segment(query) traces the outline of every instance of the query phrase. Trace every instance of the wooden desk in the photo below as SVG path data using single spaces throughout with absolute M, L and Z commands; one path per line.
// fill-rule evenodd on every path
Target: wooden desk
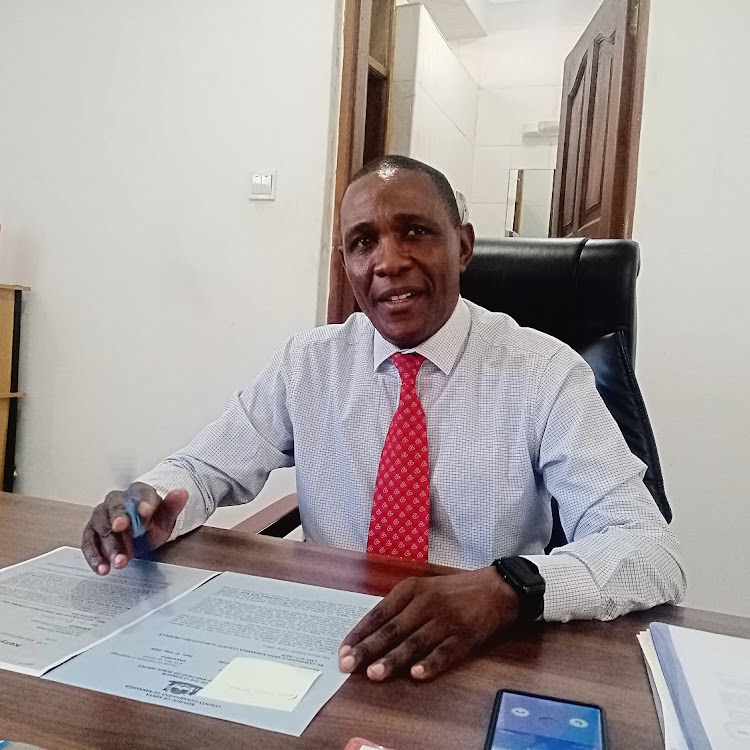
M 653 619 L 741 636 L 750 636 L 750 620 L 679 608 L 662 607 L 647 613 L 632 615 L 610 623 L 590 622 L 536 625 L 499 640 L 493 647 L 430 683 L 417 683 L 405 676 L 379 685 L 359 675 L 352 676 L 298 739 L 209 718 L 62 685 L 0 670 L 0 737 L 33 743 L 49 750 L 128 748 L 132 750 L 151 748 L 183 750 L 204 745 L 229 750 L 235 748 L 301 748 L 342 750 L 350 737 L 360 735 L 398 750 L 482 749 L 495 693 L 500 688 L 517 689 L 601 704 L 606 710 L 613 749 L 642 750 L 664 748 L 636 634 Z M 163 549 L 160 560 L 220 571 L 227 570 L 382 595 L 401 579 L 416 572 L 410 564 L 367 557 L 361 554 L 205 527 Z M 79 546 L 81 529 L 91 512 L 85 507 L 0 493 L 0 566 L 12 564 L 63 545 Z M 424 574 L 439 573 L 447 569 L 433 567 L 421 569 Z

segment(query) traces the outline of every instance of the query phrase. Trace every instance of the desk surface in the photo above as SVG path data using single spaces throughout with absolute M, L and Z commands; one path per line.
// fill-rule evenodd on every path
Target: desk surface
M 153 748 L 182 750 L 207 744 L 221 748 L 328 748 L 342 750 L 352 736 L 362 736 L 397 750 L 482 749 L 495 693 L 500 688 L 517 689 L 603 705 L 607 714 L 612 749 L 664 748 L 640 651 L 635 634 L 654 619 L 696 628 L 750 637 L 750 620 L 675 607 L 662 607 L 607 623 L 585 622 L 534 625 L 499 639 L 495 645 L 431 683 L 417 683 L 405 676 L 378 685 L 357 674 L 349 679 L 298 739 L 188 713 L 53 683 L 0 669 L 0 737 L 36 744 L 49 750 L 128 748 L 132 750 Z M 416 572 L 411 564 L 368 557 L 362 554 L 204 527 L 161 551 L 162 561 L 219 571 L 228 570 L 384 596 L 396 582 Z M 81 529 L 91 513 L 88 507 L 0 493 L 0 567 L 15 563 L 63 545 L 79 546 Z M 421 569 L 424 575 L 447 570 L 432 566 Z

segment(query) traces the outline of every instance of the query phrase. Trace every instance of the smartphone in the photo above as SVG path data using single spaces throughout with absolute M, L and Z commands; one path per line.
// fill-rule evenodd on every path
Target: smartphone
M 607 750 L 604 711 L 599 706 L 562 700 L 555 698 L 514 691 L 501 690 L 497 694 L 484 750 Z

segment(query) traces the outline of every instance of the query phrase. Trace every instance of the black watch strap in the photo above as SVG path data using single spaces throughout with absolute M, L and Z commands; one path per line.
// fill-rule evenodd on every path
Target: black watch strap
M 527 559 L 519 556 L 501 558 L 494 561 L 493 565 L 499 574 L 518 594 L 520 603 L 519 620 L 524 621 L 532 621 L 537 619 L 543 614 L 544 604 L 545 582 L 536 565 Z

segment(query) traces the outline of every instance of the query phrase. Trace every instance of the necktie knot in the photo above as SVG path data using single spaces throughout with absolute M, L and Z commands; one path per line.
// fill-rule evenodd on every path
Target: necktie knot
M 394 353 L 391 358 L 400 375 L 402 383 L 411 385 L 415 385 L 417 375 L 425 359 L 423 355 L 412 353 L 408 354 L 400 353 Z

